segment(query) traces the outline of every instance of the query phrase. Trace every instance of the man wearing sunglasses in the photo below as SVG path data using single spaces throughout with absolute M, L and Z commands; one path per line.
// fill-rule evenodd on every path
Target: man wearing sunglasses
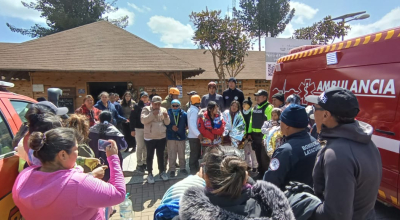
M 307 96 L 306 101 L 314 104 L 314 115 L 322 147 L 317 156 L 313 172 L 314 191 L 316 196 L 320 198 L 323 203 L 318 206 L 314 213 L 313 219 L 375 219 L 374 207 L 382 175 L 382 164 L 379 151 L 372 141 L 372 137 L 373 129 L 371 125 L 354 119 L 359 112 L 359 104 L 355 95 L 349 90 L 338 87 L 332 87 L 324 92 L 319 96 Z
M 176 164 L 177 154 L 179 161 L 180 169 L 180 173 L 187 176 L 186 166 L 185 155 L 186 129 L 188 125 L 187 116 L 186 112 L 181 109 L 181 104 L 179 100 L 175 99 L 171 101 L 171 109 L 168 110 L 169 117 L 171 121 L 169 125 L 167 125 L 167 147 L 168 153 L 169 167 L 170 177 L 175 177 L 176 168 Z

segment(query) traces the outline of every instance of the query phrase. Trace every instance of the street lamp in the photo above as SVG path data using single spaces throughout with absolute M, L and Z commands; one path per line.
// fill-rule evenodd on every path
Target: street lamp
M 347 22 L 349 22 L 355 20 L 362 20 L 370 17 L 370 15 L 368 14 L 364 14 L 367 12 L 365 11 L 361 11 L 363 12 L 359 12 L 347 14 L 334 18 L 330 19 L 333 20 L 342 20 L 342 25 L 344 28 L 344 24 Z M 344 33 L 342 36 L 342 41 L 344 41 Z M 347 18 L 352 18 L 346 21 Z M 356 16 L 358 17 L 355 17 Z

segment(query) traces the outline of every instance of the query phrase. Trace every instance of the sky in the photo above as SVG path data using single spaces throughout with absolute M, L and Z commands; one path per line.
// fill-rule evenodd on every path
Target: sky
M 146 40 L 151 43 L 160 47 L 179 48 L 196 48 L 192 40 L 194 29 L 193 25 L 190 21 L 189 16 L 192 11 L 199 12 L 206 9 L 206 7 L 210 10 L 221 10 L 223 15 L 228 14 L 228 8 L 232 8 L 234 1 L 230 0 L 203 0 L 199 1 L 187 0 L 118 0 L 116 6 L 120 9 L 116 12 L 108 15 L 111 19 L 127 15 L 129 16 L 129 25 L 126 30 Z M 336 17 L 350 13 L 365 11 L 371 16 L 368 19 L 349 22 L 352 28 L 347 39 L 395 27 L 400 25 L 400 0 L 297 0 L 290 2 L 292 8 L 296 8 L 295 16 L 282 34 L 277 37 L 286 38 L 291 37 L 294 31 L 299 28 L 309 26 L 329 15 Z M 28 28 L 37 23 L 46 26 L 45 19 L 40 17 L 40 13 L 34 10 L 24 8 L 19 0 L 0 0 L 0 42 L 6 42 L 19 43 L 31 40 L 31 38 L 20 34 L 11 32 L 5 23 L 9 23 L 17 27 Z M 254 41 L 253 49 L 258 50 L 257 41 Z M 236 0 L 236 8 L 240 1 Z

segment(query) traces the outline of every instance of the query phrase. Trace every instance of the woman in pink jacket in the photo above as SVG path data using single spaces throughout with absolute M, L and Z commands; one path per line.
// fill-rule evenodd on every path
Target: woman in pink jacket
M 120 203 L 124 200 L 126 191 L 124 179 L 119 160 L 117 147 L 114 141 L 110 140 L 111 146 L 107 147 L 106 153 L 110 168 L 110 179 L 108 183 L 96 178 L 91 174 L 85 174 L 80 167 L 76 167 L 76 160 L 78 153 L 77 138 L 79 141 L 80 135 L 74 129 L 66 128 L 56 128 L 44 133 L 38 132 L 34 132 L 29 139 L 29 147 L 34 150 L 34 156 L 40 159 L 42 166 L 32 166 L 22 171 L 17 178 L 12 190 L 14 202 L 20 210 L 23 217 L 28 220 L 41 219 L 105 219 L 104 207 L 116 205 Z

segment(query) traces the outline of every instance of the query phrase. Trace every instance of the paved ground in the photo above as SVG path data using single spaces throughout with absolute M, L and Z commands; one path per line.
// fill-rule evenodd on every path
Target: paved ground
M 176 180 L 162 181 L 157 182 L 154 184 L 127 184 L 127 192 L 131 192 L 131 198 L 133 205 L 134 216 L 134 220 L 152 220 L 153 218 L 154 212 L 161 202 L 161 200 L 166 190 L 172 185 L 179 181 L 177 178 Z M 116 207 L 117 213 L 110 220 L 120 220 L 118 213 L 118 207 Z
M 159 179 L 156 158 L 155 156 L 153 167 L 155 168 L 152 174 L 156 175 L 156 184 L 147 184 L 146 182 L 147 174 L 140 174 L 134 171 L 136 167 L 136 153 L 123 153 L 124 158 L 123 167 L 125 175 L 125 180 L 127 188 L 127 192 L 130 192 L 133 205 L 134 217 L 135 220 L 152 220 L 156 208 L 160 205 L 163 195 L 168 188 L 184 177 L 183 175 L 179 175 L 173 179 L 164 182 Z M 392 207 L 388 207 L 378 202 L 375 207 L 377 218 L 377 220 L 400 220 L 400 210 Z M 118 208 L 116 205 L 117 213 L 110 220 L 120 220 L 118 212 Z M 188 145 L 187 150 L 186 162 L 188 163 Z
M 396 208 L 392 207 L 388 207 L 379 202 L 377 202 L 375 206 L 375 208 L 377 220 L 399 220 L 400 218 L 400 210 Z

